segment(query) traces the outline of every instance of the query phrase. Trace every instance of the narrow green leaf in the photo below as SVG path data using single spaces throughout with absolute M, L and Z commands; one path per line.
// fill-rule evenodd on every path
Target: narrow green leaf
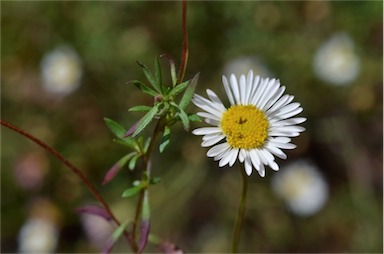
M 121 169 L 136 153 L 134 152 L 128 154 L 123 157 L 110 168 L 107 172 L 103 180 L 103 185 L 111 181 L 117 174 Z
M 135 168 L 137 161 L 140 156 L 141 155 L 135 155 L 130 161 L 128 166 L 130 170 L 133 170 Z
M 197 73 L 194 77 L 189 83 L 189 85 L 188 87 L 184 93 L 182 99 L 180 100 L 179 107 L 184 110 L 186 109 L 186 108 L 189 104 L 192 98 L 195 91 L 195 90 L 199 76 L 199 73 Z
M 176 96 L 184 90 L 188 86 L 189 82 L 190 81 L 186 81 L 182 83 L 173 88 L 169 94 L 170 97 L 174 97 Z
M 126 131 L 125 128 L 118 123 L 108 118 L 104 118 L 104 120 L 107 126 L 110 130 L 116 137 L 121 138 L 123 137 Z
M 150 70 L 149 70 L 147 66 L 146 66 L 142 63 L 138 61 L 137 62 L 142 68 L 145 75 L 147 79 L 153 87 L 158 93 L 161 93 L 161 90 L 159 86 L 157 86 L 157 84 L 156 80 L 153 76 L 153 75 Z
M 162 153 L 169 144 L 170 142 L 170 134 L 171 130 L 169 126 L 165 126 L 164 131 L 159 148 L 160 153 Z
M 112 234 L 111 236 L 106 242 L 101 253 L 104 254 L 110 253 L 112 251 L 113 247 L 126 230 L 126 228 L 130 225 L 129 221 L 126 221 L 120 225 Z
M 131 107 L 129 110 L 129 111 L 142 112 L 150 111 L 152 108 L 153 107 L 143 105 L 139 105 L 137 106 Z
M 161 88 L 160 89 L 161 92 L 162 90 L 162 78 L 161 67 L 159 59 L 159 57 L 156 57 L 155 60 L 155 78 L 157 87 Z
M 199 116 L 195 114 L 188 114 L 188 117 L 190 121 L 195 122 L 201 122 L 201 120 Z
M 143 149 L 144 148 L 143 154 L 144 153 L 146 153 L 149 147 L 151 139 L 152 138 L 148 137 L 145 142 L 144 145 Z
M 157 92 L 146 85 L 140 81 L 136 80 L 134 80 L 129 82 L 128 83 L 128 84 L 132 84 L 131 83 L 141 90 L 141 91 L 154 97 L 155 96 L 159 93 Z
M 138 185 L 127 189 L 123 192 L 122 197 L 131 197 L 135 195 L 140 192 L 143 188 L 143 186 L 142 185 Z
M 190 127 L 189 123 L 189 119 L 187 114 L 186 113 L 183 109 L 179 108 L 180 112 L 179 110 L 179 115 L 185 130 L 188 131 L 189 131 L 189 127 Z
M 158 105 L 155 105 L 141 120 L 132 136 L 134 137 L 141 133 L 148 124 L 150 123 L 157 113 L 158 109 Z

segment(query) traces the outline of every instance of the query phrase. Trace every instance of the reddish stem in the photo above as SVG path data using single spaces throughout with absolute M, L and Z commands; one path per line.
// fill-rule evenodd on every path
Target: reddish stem
M 183 0 L 182 3 L 182 30 L 183 36 L 182 53 L 179 71 L 178 83 L 181 83 L 184 78 L 184 75 L 185 73 L 188 60 L 188 40 L 187 21 L 187 5 L 186 0 Z
M 108 213 L 114 222 L 119 226 L 120 224 L 119 220 L 115 217 L 111 210 L 109 206 L 97 190 L 88 180 L 82 172 L 71 163 L 67 160 L 57 151 L 42 141 L 32 135 L 17 127 L 5 121 L 0 119 L 0 124 L 18 133 L 31 140 L 52 154 L 65 164 L 71 171 L 77 175 L 89 190 L 104 208 Z M 127 232 L 124 232 L 125 237 L 126 237 L 132 247 L 132 239 Z

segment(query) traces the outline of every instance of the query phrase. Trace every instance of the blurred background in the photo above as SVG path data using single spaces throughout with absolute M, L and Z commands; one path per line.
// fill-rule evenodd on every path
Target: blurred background
M 383 1 L 356 1 L 248 2 L 188 2 L 189 45 L 190 55 L 186 76 L 188 80 L 200 71 L 197 93 L 204 95 L 207 87 L 225 97 L 220 75 L 247 73 L 249 69 L 264 77 L 276 77 L 305 109 L 301 115 L 308 118 L 304 125 L 308 130 L 293 141 L 299 148 L 289 151 L 287 161 L 277 160 L 282 168 L 278 173 L 268 169 L 266 178 L 260 178 L 256 172 L 249 179 L 248 209 L 240 247 L 240 252 L 347 252 L 380 253 L 383 247 L 383 71 Z M 1 118 L 31 133 L 56 149 L 82 170 L 109 202 L 117 216 L 123 221 L 133 217 L 136 199 L 122 199 L 121 194 L 138 176 L 125 167 L 115 179 L 105 186 L 100 185 L 105 173 L 116 161 L 129 151 L 111 141 L 113 137 L 104 124 L 103 117 L 112 118 L 128 128 L 142 116 L 127 109 L 135 105 L 152 105 L 152 99 L 126 83 L 132 79 L 146 80 L 136 60 L 152 68 L 155 56 L 167 52 L 179 62 L 181 50 L 181 2 L 40 2 L 1 2 L 1 114 Z M 25 138 L 3 127 L 1 133 L 1 252 L 28 252 L 32 253 L 55 252 L 98 252 L 114 228 L 97 217 L 76 214 L 75 208 L 96 202 L 78 178 L 59 161 Z M 200 147 L 201 138 L 188 133 L 179 124 L 174 127 L 169 148 L 161 156 L 155 151 L 153 175 L 162 177 L 162 183 L 152 187 L 150 199 L 152 207 L 152 233 L 174 243 L 186 252 L 227 252 L 230 248 L 232 229 L 239 201 L 241 181 L 237 168 L 219 168 L 217 163 L 205 156 L 207 149 Z M 120 241 L 113 252 L 129 252 L 125 241 Z M 197 108 L 190 104 L 188 112 L 196 112 Z M 150 245 L 146 251 L 160 251 Z M 168 70 L 168 64 L 164 61 L 162 70 Z M 193 123 L 193 128 L 204 125 Z

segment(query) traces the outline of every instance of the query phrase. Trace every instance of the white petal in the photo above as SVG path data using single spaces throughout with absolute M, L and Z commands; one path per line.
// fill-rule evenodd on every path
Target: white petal
M 277 136 L 288 137 L 296 137 L 300 135 L 300 133 L 298 132 L 286 132 L 278 130 L 274 131 L 271 131 L 267 134 L 270 136 L 274 136 L 279 137 Z
M 264 147 L 273 154 L 282 159 L 286 159 L 287 157 L 287 156 L 283 151 L 272 144 L 270 143 L 269 143 Z
M 201 145 L 203 147 L 208 147 L 213 145 L 217 143 L 226 137 L 224 136 L 226 135 L 216 135 L 218 136 L 214 136 L 203 141 Z M 205 137 L 207 137 L 206 135 Z
M 281 86 L 275 93 L 271 98 L 264 108 L 265 111 L 267 111 L 270 107 L 274 105 L 278 99 L 282 96 L 285 90 L 285 86 Z
M 269 79 L 267 78 L 265 79 L 263 79 L 259 82 L 261 83 L 255 93 L 255 94 L 252 99 L 251 103 L 254 105 L 258 106 L 258 102 L 263 94 L 267 86 Z
M 213 126 L 219 126 L 220 125 L 220 121 L 215 120 L 207 118 L 206 117 L 205 122 Z
M 253 165 L 256 169 L 257 170 L 261 169 L 260 168 L 260 166 L 261 162 L 259 157 L 255 150 L 256 149 L 254 149 L 250 151 L 249 155 L 251 159 Z
M 208 118 L 219 121 L 221 120 L 221 117 L 214 115 L 211 114 L 206 112 L 198 112 L 197 115 L 205 118 Z
M 209 157 L 213 157 L 217 155 L 230 148 L 228 144 L 226 143 L 221 143 L 223 144 L 219 144 L 215 146 L 214 146 L 208 150 L 207 155 Z
M 264 149 L 260 149 L 262 150 L 259 150 L 265 158 L 266 159 L 268 163 L 265 165 L 270 164 L 274 161 L 274 158 L 272 154 L 268 151 Z
M 224 110 L 218 106 L 214 103 L 196 94 L 195 94 L 193 99 L 192 100 L 195 105 L 200 108 L 214 115 L 219 116 L 226 110 L 224 108 Z
M 258 170 L 258 172 L 261 177 L 265 177 L 265 168 L 263 164 L 260 164 L 260 170 Z
M 250 70 L 247 77 L 246 84 L 245 101 L 244 103 L 247 104 L 249 104 L 249 99 L 251 95 L 252 86 L 253 80 L 253 72 L 254 71 Z
M 232 167 L 236 160 L 239 152 L 239 149 L 237 148 L 233 148 L 231 151 L 231 158 L 229 162 L 229 166 L 231 166 Z
M 268 161 L 267 160 L 261 152 L 261 150 L 256 150 L 255 148 L 256 153 L 258 154 L 259 158 L 260 159 L 262 163 L 260 163 L 260 165 L 264 164 L 264 165 L 268 164 Z
M 270 164 L 269 162 L 269 166 L 274 170 L 277 171 L 279 170 L 279 168 L 278 164 L 274 161 L 273 160 Z
M 306 121 L 307 119 L 303 117 L 296 117 L 298 118 L 293 118 L 281 120 L 282 119 L 274 118 L 270 119 L 269 124 L 270 122 L 271 126 L 280 126 L 293 125 L 300 124 Z
M 305 131 L 305 128 L 301 126 L 283 126 L 279 127 L 274 127 L 270 128 L 270 131 L 274 131 L 291 132 L 301 132 Z
M 219 161 L 229 156 L 229 153 L 231 149 L 230 148 L 226 150 L 222 153 L 214 157 L 214 160 L 216 161 L 220 160 Z M 223 166 L 220 166 L 220 162 L 219 162 L 219 166 L 221 167 Z M 224 166 L 226 165 L 225 163 Z
M 241 104 L 240 97 L 240 93 L 238 83 L 236 78 L 234 74 L 231 74 L 230 79 L 230 86 L 232 90 L 236 103 L 237 104 Z
M 192 132 L 192 134 L 197 135 L 203 135 L 216 133 L 220 133 L 223 131 L 220 128 L 216 127 L 204 127 L 202 128 L 194 129 Z
M 292 149 L 296 148 L 296 145 L 291 143 L 279 143 L 271 142 L 272 144 L 273 145 L 278 148 L 287 149 Z
M 258 88 L 262 82 L 264 80 L 259 78 L 261 77 L 257 75 L 254 80 L 253 83 L 250 97 L 249 102 L 249 104 L 252 104 L 253 99 L 255 95 L 257 92 Z
M 228 98 L 232 106 L 233 105 L 235 104 L 235 103 L 232 92 L 231 91 L 231 90 L 226 77 L 224 76 L 222 76 L 222 80 L 224 88 L 226 92 Z
M 240 98 L 241 104 L 245 105 L 246 103 L 245 96 L 246 98 L 246 79 L 244 75 L 241 75 L 240 78 Z
M 212 90 L 208 89 L 207 88 L 206 92 L 208 96 L 211 100 L 213 102 L 221 109 L 224 111 L 226 111 L 226 109 L 220 99 Z
M 272 114 L 279 109 L 284 106 L 288 104 L 293 100 L 294 96 L 288 95 L 284 95 L 268 110 L 266 111 L 267 115 L 271 115 Z
M 239 160 L 241 163 L 245 161 L 244 160 L 246 156 L 247 155 L 245 150 L 244 149 L 240 149 L 239 156 Z
M 260 100 L 259 108 L 263 110 L 264 110 L 266 105 L 276 92 L 279 89 L 280 85 L 279 80 L 274 80 L 274 82 L 264 94 L 264 95 L 261 101 Z
M 251 175 L 252 171 L 252 164 L 250 158 L 251 157 L 246 157 L 244 162 L 245 170 L 246 174 L 249 176 Z
M 274 115 L 279 116 L 287 113 L 292 111 L 296 109 L 300 106 L 300 103 L 295 102 L 290 104 L 289 104 L 279 109 Z

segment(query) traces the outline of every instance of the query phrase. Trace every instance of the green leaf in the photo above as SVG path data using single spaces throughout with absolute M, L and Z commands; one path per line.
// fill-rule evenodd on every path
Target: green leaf
M 173 88 L 169 94 L 170 97 L 174 97 L 180 93 L 188 86 L 189 82 L 190 81 L 186 81 L 178 85 L 174 88 Z
M 150 111 L 152 108 L 153 107 L 142 105 L 137 105 L 139 106 L 135 106 L 129 109 L 129 111 L 142 112 Z
M 170 134 L 171 130 L 169 126 L 165 126 L 164 131 L 159 148 L 160 153 L 162 153 L 169 144 L 170 142 Z
M 201 122 L 201 121 L 200 117 L 196 114 L 189 114 L 188 117 L 190 121 L 195 122 Z
M 159 57 L 156 57 L 155 60 L 155 78 L 157 87 L 161 88 L 160 89 L 161 92 L 162 90 L 162 78 L 161 67 L 159 59 Z
M 117 240 L 121 237 L 127 227 L 129 223 L 129 221 L 126 221 L 120 225 L 112 234 L 112 239 L 116 241 Z
M 155 105 L 140 121 L 137 128 L 133 134 L 132 136 L 134 137 L 141 133 L 148 124 L 150 123 L 157 113 L 158 109 L 158 105 Z
M 199 76 L 199 73 L 197 73 L 194 77 L 189 83 L 189 85 L 188 87 L 184 93 L 182 99 L 180 100 L 179 107 L 184 110 L 186 109 L 186 108 L 189 104 L 192 98 L 195 91 L 195 90 Z
M 185 130 L 188 131 L 189 131 L 189 127 L 190 127 L 189 123 L 189 119 L 187 114 L 186 113 L 183 109 L 179 108 L 180 112 L 179 110 L 179 115 Z
M 139 154 L 137 155 L 135 155 L 130 161 L 128 166 L 130 170 L 133 170 L 135 168 L 137 161 L 140 156 Z
M 107 126 L 114 135 L 119 138 L 123 138 L 123 135 L 124 137 L 126 131 L 125 128 L 116 122 L 108 118 L 104 118 L 104 120 Z
M 103 180 L 103 185 L 111 181 L 117 174 L 121 169 L 136 153 L 137 152 L 131 152 L 123 157 L 110 168 L 107 172 Z
M 159 177 L 153 177 L 155 178 L 151 178 L 149 182 L 149 183 L 153 185 L 158 184 L 161 180 L 161 178 Z
M 159 86 L 157 86 L 157 84 L 156 80 L 153 76 L 151 72 L 148 68 L 147 66 L 146 66 L 142 63 L 138 61 L 137 63 L 141 66 L 145 75 L 147 79 L 153 87 L 158 93 L 161 93 L 161 90 Z
M 146 85 L 140 81 L 136 80 L 134 80 L 129 82 L 128 83 L 128 84 L 132 84 L 131 83 L 141 90 L 141 91 L 154 97 L 154 96 L 158 95 L 158 92 L 157 92 Z
M 143 185 L 136 185 L 138 186 L 131 187 L 127 189 L 123 192 L 122 197 L 131 197 L 135 195 L 140 192 L 143 188 Z
M 146 153 L 149 147 L 151 139 L 152 138 L 148 137 L 145 142 L 144 145 L 143 149 L 144 147 L 144 151 L 142 152 Z

